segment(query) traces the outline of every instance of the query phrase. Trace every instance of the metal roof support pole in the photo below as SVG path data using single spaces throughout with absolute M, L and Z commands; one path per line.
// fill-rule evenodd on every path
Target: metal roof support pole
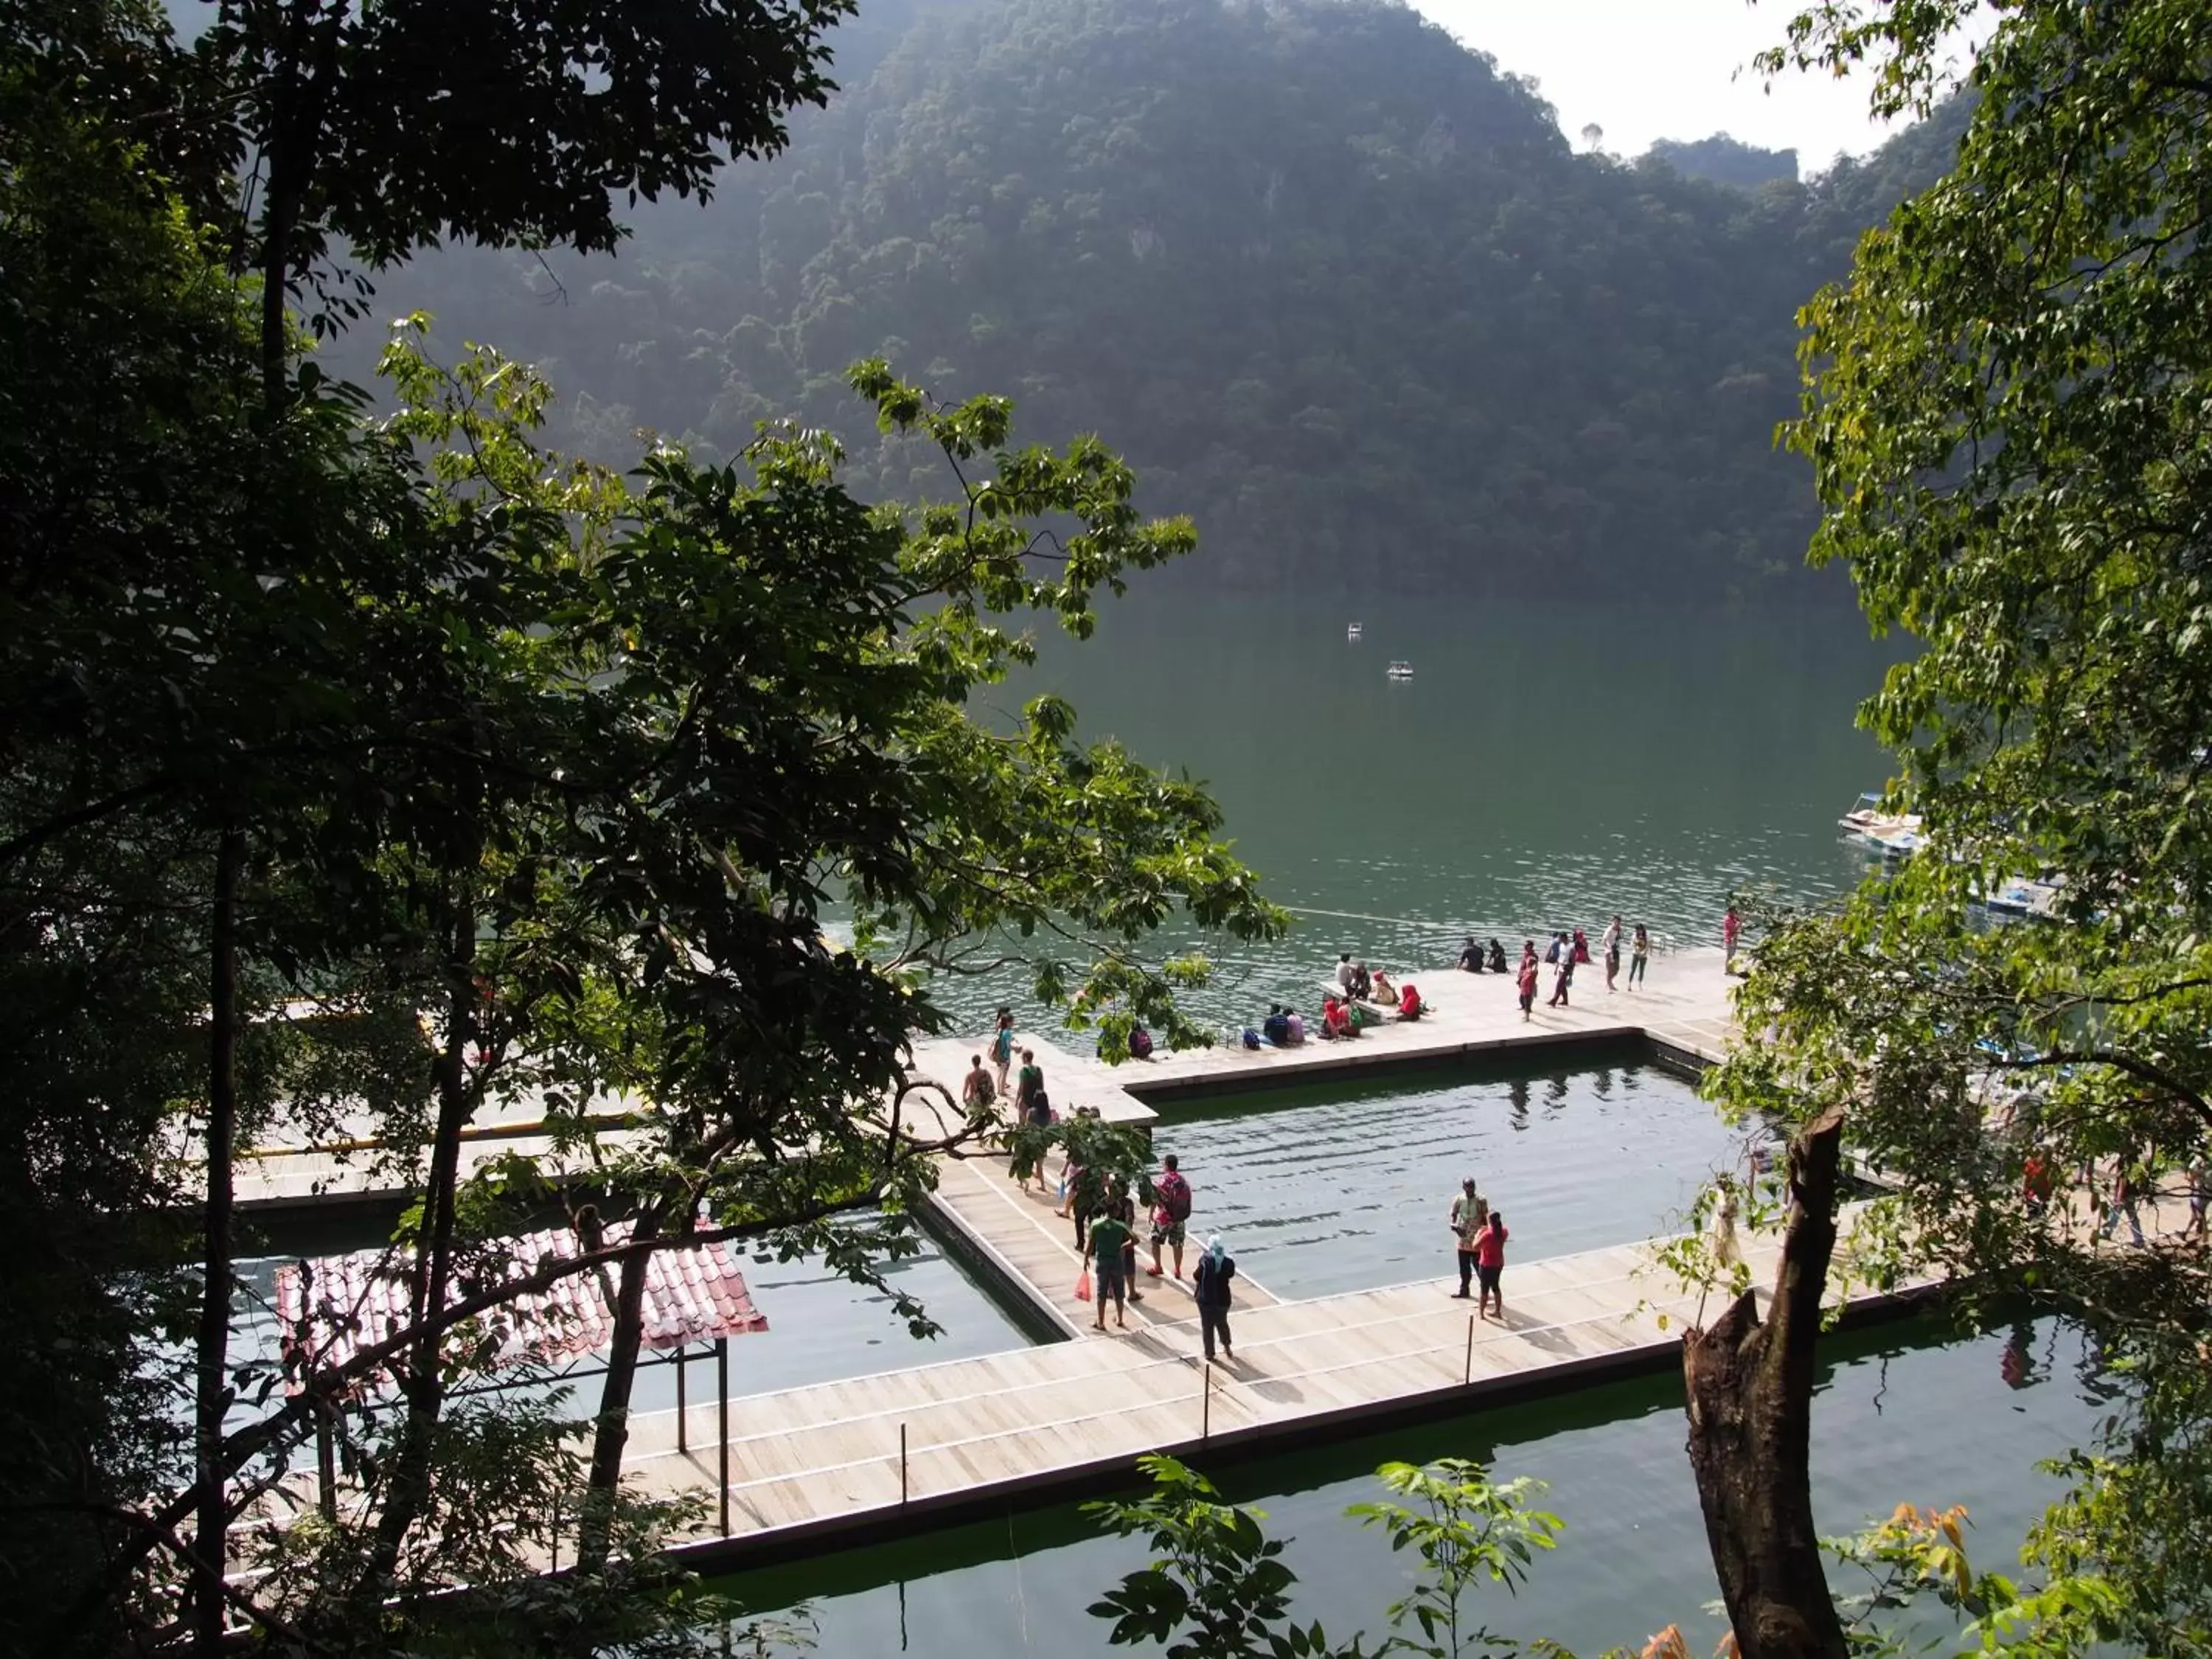
M 730 1536 L 729 1497 L 730 1478 L 729 1464 L 728 1379 L 728 1340 L 726 1335 L 715 1339 L 718 1379 L 718 1431 L 719 1451 L 720 1520 L 721 1536 Z
M 688 1453 L 688 1427 L 686 1384 L 690 1345 L 688 1341 L 678 1348 L 676 1361 L 676 1395 L 678 1419 L 678 1439 L 679 1454 Z
M 319 1507 L 325 1518 L 333 1522 L 336 1518 L 336 1466 L 334 1438 L 330 1407 L 325 1406 L 317 1410 L 316 1425 Z

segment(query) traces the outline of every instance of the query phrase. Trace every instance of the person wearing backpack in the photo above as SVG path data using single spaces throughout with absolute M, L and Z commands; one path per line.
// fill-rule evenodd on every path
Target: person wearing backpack
M 1189 1182 L 1179 1171 L 1177 1155 L 1170 1152 L 1163 1158 L 1164 1172 L 1153 1184 L 1156 1200 L 1151 1236 L 1152 1260 L 1146 1272 L 1152 1277 L 1162 1276 L 1161 1255 L 1164 1243 L 1172 1248 L 1174 1277 L 1182 1279 L 1188 1220 L 1191 1212 L 1193 1196 Z

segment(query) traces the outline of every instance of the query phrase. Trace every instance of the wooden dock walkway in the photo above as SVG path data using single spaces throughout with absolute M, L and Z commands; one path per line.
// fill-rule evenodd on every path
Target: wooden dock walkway
M 1003 1157 L 945 1158 L 939 1159 L 939 1183 L 934 1200 L 939 1218 L 957 1232 L 954 1248 L 969 1255 L 1060 1334 L 1070 1338 L 1095 1337 L 1088 1306 L 1073 1299 L 1073 1290 L 1084 1265 L 1074 1243 L 1073 1222 L 1056 1214 L 1056 1200 L 1031 1188 L 1024 1194 L 1008 1177 Z M 1137 1300 L 1127 1310 L 1133 1325 L 1150 1326 L 1193 1321 L 1196 1313 L 1188 1281 L 1173 1277 L 1172 1251 L 1163 1253 L 1163 1276 L 1149 1277 L 1149 1231 L 1140 1219 Z M 1277 1298 L 1240 1271 L 1233 1288 L 1240 1306 L 1273 1306 Z M 1184 1259 L 1186 1274 L 1197 1258 L 1203 1238 L 1188 1240 Z
M 1039 1034 L 1022 1033 L 1018 1042 L 1037 1049 L 1054 1106 L 1096 1105 L 1109 1121 L 1150 1122 L 1161 1103 L 1334 1079 L 1366 1079 L 1479 1055 L 1571 1057 L 1574 1050 L 1622 1042 L 1647 1042 L 1662 1056 L 1692 1066 L 1719 1059 L 1733 1028 L 1729 994 L 1735 984 L 1716 949 L 1671 951 L 1655 958 L 1648 988 L 1606 993 L 1601 963 L 1579 969 L 1571 1008 L 1547 1009 L 1548 971 L 1532 1020 L 1522 1022 L 1510 975 L 1471 975 L 1448 969 L 1420 969 L 1412 976 L 1435 1012 L 1414 1024 L 1387 1023 L 1350 1042 L 1251 1051 L 1231 1042 L 1115 1066 L 1068 1053 Z M 234 1176 L 235 1203 L 242 1212 L 302 1209 L 397 1200 L 416 1189 L 418 1175 L 366 1143 L 279 1139 L 244 1153 Z M 461 1152 L 464 1177 L 486 1161 L 517 1152 L 538 1159 L 552 1178 L 588 1172 L 595 1162 L 589 1147 L 562 1152 L 542 1130 L 543 1109 L 526 1101 L 474 1126 Z M 919 1042 L 913 1070 L 944 1085 L 956 1102 L 971 1056 L 985 1050 L 987 1037 Z M 916 1096 L 911 1108 L 919 1121 L 929 1113 L 927 1097 Z M 607 1146 L 619 1147 L 628 1131 L 605 1131 Z
M 1154 1450 L 1217 1458 L 1297 1443 L 1330 1429 L 1352 1433 L 1673 1364 L 1701 1304 L 1654 1264 L 1653 1245 L 1636 1243 L 1507 1267 L 1505 1322 L 1478 1321 L 1443 1279 L 1303 1301 L 1237 1306 L 1231 1314 L 1236 1362 L 1206 1366 L 1192 1318 L 1133 1324 L 1127 1333 L 871 1376 L 732 1401 L 726 1525 L 717 1489 L 714 1401 L 690 1407 L 687 1452 L 676 1449 L 675 1413 L 643 1414 L 633 1421 L 629 1472 L 649 1492 L 707 1494 L 710 1534 L 683 1547 L 696 1565 L 718 1568 L 894 1533 L 927 1516 L 933 1523 L 1126 1483 L 1136 1455 Z M 1746 1240 L 1746 1259 L 1763 1298 L 1775 1274 L 1778 1243 Z M 1863 1317 L 1923 1292 L 1856 1297 L 1846 1312 Z

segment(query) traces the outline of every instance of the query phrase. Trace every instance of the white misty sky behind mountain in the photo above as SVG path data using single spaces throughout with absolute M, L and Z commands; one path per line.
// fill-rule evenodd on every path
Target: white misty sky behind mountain
M 1412 0 L 1417 9 L 1468 46 L 1488 52 L 1504 70 L 1534 78 L 1577 149 L 1586 124 L 1602 127 L 1604 150 L 1632 158 L 1659 137 L 1692 141 L 1721 131 L 1759 148 L 1796 149 L 1802 177 L 1823 170 L 1839 152 L 1863 155 L 1888 135 L 1867 115 L 1868 80 L 1788 71 L 1771 84 L 1749 64 L 1756 53 L 1783 40 L 1789 21 L 1803 5 L 1789 0 Z

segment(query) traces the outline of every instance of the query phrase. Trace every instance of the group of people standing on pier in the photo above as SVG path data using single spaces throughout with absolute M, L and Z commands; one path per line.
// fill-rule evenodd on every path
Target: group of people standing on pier
M 1543 969 L 1550 969 L 1553 991 L 1547 1006 L 1568 1006 L 1577 967 L 1592 963 L 1591 948 L 1583 928 L 1556 931 L 1540 959 L 1534 939 L 1526 939 L 1516 974 L 1517 997 L 1524 1022 L 1531 1018 Z M 1600 946 L 1608 993 L 1617 989 L 1625 936 L 1621 916 L 1616 914 L 1603 932 Z M 1627 985 L 1632 990 L 1644 981 L 1652 947 L 1649 929 L 1640 922 L 1633 929 Z M 1469 969 L 1470 960 L 1481 961 L 1486 954 L 1470 934 L 1461 953 L 1460 967 Z M 1504 971 L 1502 950 L 1493 938 L 1488 950 L 1492 971 Z

